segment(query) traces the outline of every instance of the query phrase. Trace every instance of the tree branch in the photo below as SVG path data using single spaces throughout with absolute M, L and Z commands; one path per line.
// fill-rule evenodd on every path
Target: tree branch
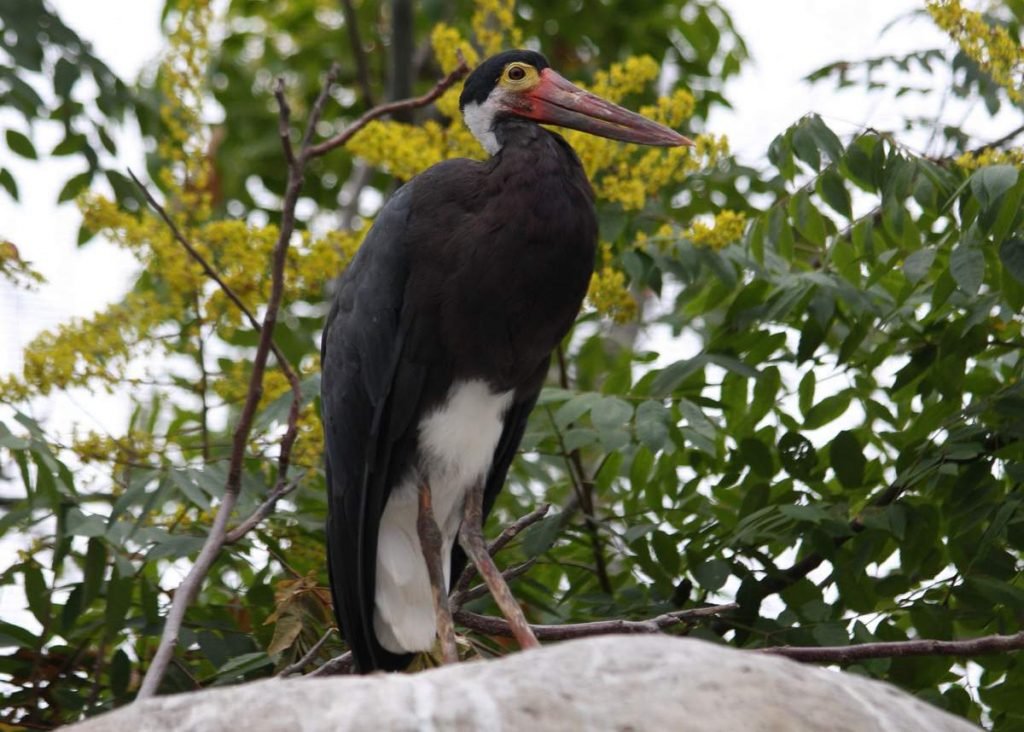
M 294 490 L 298 485 L 298 481 L 292 481 L 284 485 L 277 486 L 266 499 L 253 513 L 234 528 L 226 533 L 223 544 L 229 545 L 237 542 L 262 521 L 273 513 L 279 500 Z
M 374 107 L 374 102 L 366 55 L 361 39 L 358 24 L 358 18 L 352 0 L 341 0 L 349 44 L 352 48 L 356 70 L 356 79 L 363 98 L 363 102 L 366 107 Z
M 674 625 L 691 622 L 739 608 L 737 603 L 724 604 L 671 612 L 644 620 L 632 620 L 618 619 L 581 623 L 557 625 L 529 625 L 538 639 L 555 641 L 609 634 L 647 634 L 660 632 Z M 505 619 L 460 610 L 454 613 L 455 621 L 468 629 L 487 634 L 505 637 L 512 637 L 512 630 Z
M 296 436 L 299 401 L 298 381 L 292 383 L 297 396 L 292 403 L 279 457 L 277 484 L 269 497 L 252 515 L 229 533 L 227 525 L 239 495 L 245 450 L 263 390 L 263 379 L 269 352 L 279 353 L 273 343 L 273 334 L 283 296 L 286 255 L 295 229 L 295 209 L 301 191 L 308 162 L 343 144 L 370 121 L 399 109 L 422 107 L 430 103 L 469 71 L 463 58 L 459 67 L 443 79 L 427 94 L 412 99 L 385 104 L 368 111 L 340 134 L 320 144 L 312 144 L 313 137 L 338 74 L 338 64 L 333 65 L 311 110 L 298 153 L 292 145 L 290 133 L 290 109 L 284 94 L 283 81 L 279 80 L 274 94 L 279 106 L 278 132 L 288 167 L 287 183 L 283 200 L 279 235 L 272 252 L 271 291 L 262 325 L 255 325 L 260 335 L 244 404 L 234 431 L 225 491 L 209 534 L 189 572 L 175 593 L 156 652 L 139 689 L 137 700 L 155 695 L 173 657 L 186 611 L 194 600 L 206 576 L 225 545 L 241 538 L 272 511 L 277 500 L 291 489 L 286 482 L 291 450 Z M 148 201 L 160 214 L 176 238 L 251 321 L 256 321 L 226 284 L 184 236 L 166 213 L 133 175 Z M 290 366 L 278 356 L 286 373 Z
M 831 663 L 848 663 L 862 660 L 882 658 L 896 658 L 916 656 L 972 656 L 1002 653 L 1024 650 L 1024 631 L 1011 635 L 993 635 L 963 640 L 932 640 L 928 639 L 890 642 L 877 642 L 846 646 L 800 647 L 790 646 L 780 646 L 756 649 L 759 653 L 782 656 L 802 662 Z
M 550 504 L 545 503 L 505 528 L 497 538 L 488 545 L 488 553 L 493 556 L 503 548 L 524 530 L 544 518 L 550 508 Z M 467 565 L 458 579 L 450 594 L 454 596 L 464 595 L 468 589 L 470 582 L 479 574 L 472 562 L 467 562 Z
M 300 659 L 284 668 L 275 675 L 278 677 L 286 677 L 299 672 L 315 658 L 326 642 L 337 629 L 330 628 L 324 634 L 310 649 L 307 653 L 303 655 Z
M 332 659 L 308 674 L 307 676 L 313 677 L 351 673 L 354 667 L 354 660 L 351 651 L 348 651 Z
M 331 138 L 310 148 L 309 153 L 310 158 L 320 157 L 330 151 L 345 144 L 360 130 L 372 121 L 380 117 L 399 111 L 423 107 L 433 102 L 469 72 L 468 63 L 463 59 L 458 67 L 441 80 L 427 93 L 421 96 L 409 99 L 386 103 L 369 110 L 358 118 L 347 128 L 342 132 Z

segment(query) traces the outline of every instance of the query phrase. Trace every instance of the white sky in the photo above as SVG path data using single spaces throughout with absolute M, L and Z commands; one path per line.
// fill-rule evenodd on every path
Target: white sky
M 726 90 L 735 109 L 717 111 L 709 122 L 709 131 L 729 135 L 733 148 L 745 162 L 761 163 L 770 140 L 808 111 L 818 111 L 842 136 L 868 125 L 891 129 L 910 105 L 929 112 L 938 101 L 884 96 L 868 97 L 858 89 L 836 93 L 828 82 L 811 87 L 800 79 L 812 70 L 831 61 L 947 44 L 948 40 L 925 18 L 902 21 L 880 38 L 880 31 L 888 22 L 922 7 L 918 0 L 724 0 L 755 61 Z M 0 143 L 0 163 L 13 169 L 23 198 L 17 205 L 0 193 L 0 238 L 12 240 L 49 282 L 36 293 L 25 293 L 0 280 L 0 374 L 19 368 L 21 348 L 40 330 L 53 327 L 71 316 L 86 316 L 124 294 L 136 269 L 131 257 L 105 242 L 95 240 L 80 250 L 75 244 L 80 217 L 73 204 L 54 205 L 61 184 L 82 165 L 59 158 L 30 163 L 10 154 Z M 163 0 L 105 0 L 101 3 L 78 0 L 51 0 L 65 21 L 93 44 L 95 52 L 125 79 L 134 80 L 143 68 L 152 67 L 160 51 L 159 12 Z M 117 431 L 123 426 L 124 412 L 83 397 L 46 407 L 65 419 Z M 142 148 L 137 128 L 130 123 L 118 137 L 120 163 L 142 170 Z M 38 148 L 47 151 L 59 140 L 57 128 L 41 125 L 34 131 Z M 1015 121 L 978 132 L 993 138 Z M 17 117 L 0 110 L 0 128 Z

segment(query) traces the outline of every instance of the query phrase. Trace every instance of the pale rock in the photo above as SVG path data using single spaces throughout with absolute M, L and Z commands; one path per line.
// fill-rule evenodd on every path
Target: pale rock
M 346 730 L 401 731 L 466 730 L 542 732 L 548 730 L 783 732 L 819 731 L 838 732 L 953 732 L 977 729 L 964 720 L 937 709 L 892 686 L 858 676 L 696 640 L 663 636 L 619 635 L 564 642 L 486 662 L 470 662 L 416 674 L 277 679 L 150 699 L 74 726 L 75 732 L 284 732 Z

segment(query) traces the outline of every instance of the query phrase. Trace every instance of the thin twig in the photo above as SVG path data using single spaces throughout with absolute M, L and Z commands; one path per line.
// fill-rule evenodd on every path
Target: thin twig
M 217 284 L 225 295 L 238 309 L 257 333 L 261 332 L 263 326 L 228 284 L 180 230 L 166 210 L 129 168 L 127 172 L 142 193 L 147 202 L 158 214 L 168 227 L 177 241 L 185 248 L 187 252 L 200 266 L 206 275 Z M 301 392 L 298 378 L 286 357 L 274 342 L 271 342 L 271 348 L 279 365 L 290 384 L 294 395 L 300 398 Z
M 307 653 L 302 656 L 299 660 L 285 667 L 275 675 L 278 677 L 286 677 L 299 672 L 315 658 L 332 634 L 336 632 L 335 628 L 330 628 L 310 649 Z
M 247 518 L 240 523 L 233 529 L 227 532 L 224 538 L 224 544 L 229 545 L 235 543 L 241 539 L 257 525 L 272 514 L 279 500 L 294 490 L 298 485 L 298 481 L 292 481 L 274 489 L 264 502 Z
M 308 674 L 309 677 L 315 677 L 331 675 L 346 674 L 351 673 L 354 668 L 354 658 L 350 650 L 330 660 Z
M 398 111 L 423 107 L 433 102 L 469 72 L 468 64 L 463 60 L 458 67 L 441 80 L 427 93 L 419 97 L 382 104 L 368 111 L 354 121 L 347 129 L 326 141 L 313 146 L 310 150 L 310 158 L 319 157 L 334 149 L 343 145 L 363 127 L 375 119 Z
M 492 557 L 503 548 L 524 530 L 543 519 L 547 514 L 550 508 L 550 504 L 545 503 L 508 526 L 489 544 L 488 551 Z M 472 562 L 468 562 L 466 566 L 450 593 L 454 596 L 464 593 L 468 590 L 470 582 L 479 574 Z
M 453 594 L 450 599 L 450 605 L 453 610 L 461 608 L 465 604 L 488 594 L 488 590 L 486 584 L 481 584 Z M 502 575 L 507 583 L 523 575 L 527 572 L 536 564 L 538 557 L 534 557 L 514 566 L 502 571 Z
M 582 623 L 555 625 L 529 625 L 530 628 L 539 640 L 561 640 L 611 634 L 643 634 L 658 633 L 677 624 L 683 624 L 737 609 L 738 603 L 724 604 L 671 612 L 644 620 L 615 619 Z M 471 630 L 497 636 L 512 637 L 512 629 L 505 619 L 460 610 L 454 614 L 456 622 Z
M 341 0 L 345 24 L 348 35 L 349 45 L 352 47 L 356 70 L 356 80 L 361 92 L 363 104 L 367 107 L 374 107 L 373 94 L 369 76 L 369 70 L 365 51 L 362 45 L 358 24 L 358 17 L 351 0 Z
M 993 635 L 963 640 L 936 640 L 928 639 L 887 642 L 876 642 L 845 646 L 804 647 L 778 646 L 755 650 L 760 653 L 783 656 L 797 661 L 823 663 L 848 663 L 861 660 L 881 658 L 895 658 L 915 656 L 960 656 L 964 657 L 1011 652 L 1024 650 L 1024 631 L 1011 635 Z

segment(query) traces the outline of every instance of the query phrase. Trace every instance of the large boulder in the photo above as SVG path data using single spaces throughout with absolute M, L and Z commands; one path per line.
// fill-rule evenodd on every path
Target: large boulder
M 294 731 L 359 730 L 524 730 L 531 732 L 546 730 L 730 730 L 792 732 L 802 730 L 852 731 L 950 732 L 975 729 L 972 725 L 884 683 L 756 653 L 740 651 L 696 640 L 663 636 L 605 636 L 552 645 L 487 662 L 470 662 L 417 674 L 258 681 L 237 686 L 149 699 L 73 727 L 76 732 Z

